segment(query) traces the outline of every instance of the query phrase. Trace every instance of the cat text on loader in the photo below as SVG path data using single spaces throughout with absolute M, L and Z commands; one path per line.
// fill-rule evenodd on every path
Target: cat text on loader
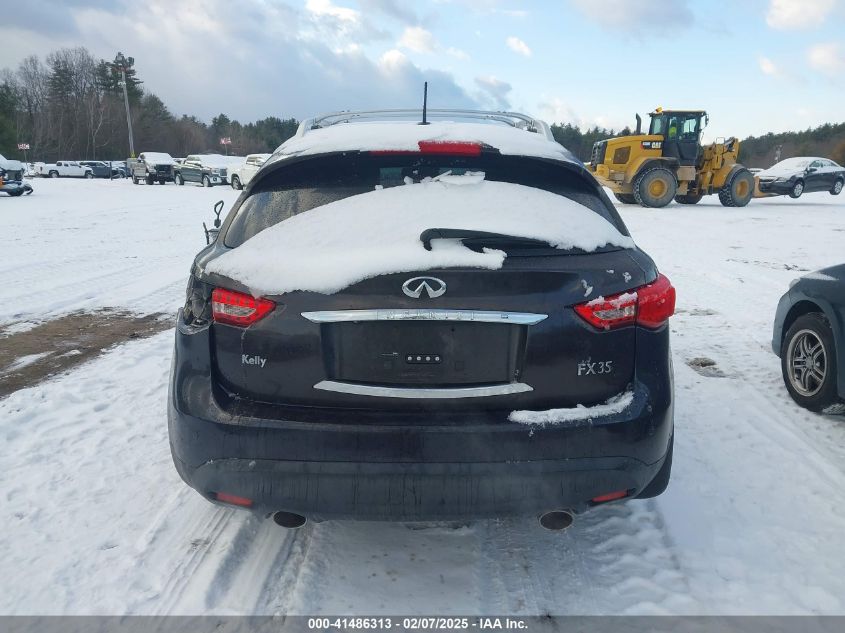
M 696 204 L 705 195 L 717 193 L 722 204 L 731 207 L 744 207 L 754 195 L 755 182 L 753 175 L 737 161 L 740 142 L 733 137 L 702 147 L 700 140 L 702 131 L 709 119 L 705 110 L 665 110 L 658 108 L 650 114 L 651 119 L 648 134 L 641 134 L 641 118 L 636 114 L 637 126 L 635 134 L 600 141 L 594 144 L 588 168 L 601 184 L 611 189 L 618 200 L 629 205 L 635 203 L 648 207 L 664 207 L 674 199 L 681 204 Z

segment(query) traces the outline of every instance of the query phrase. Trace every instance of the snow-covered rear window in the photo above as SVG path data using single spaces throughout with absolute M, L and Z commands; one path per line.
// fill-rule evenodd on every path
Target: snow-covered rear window
M 628 232 L 613 206 L 604 202 L 597 192 L 597 187 L 577 173 L 568 164 L 525 157 L 483 153 L 476 157 L 431 155 L 354 153 L 319 156 L 288 164 L 268 174 L 255 186 L 250 195 L 235 211 L 235 216 L 226 230 L 224 241 L 226 246 L 237 247 L 262 231 L 291 217 L 339 200 L 379 189 L 420 182 L 449 173 L 458 176 L 470 172 L 482 172 L 485 180 L 518 184 L 557 194 L 579 203 L 605 219 L 624 236 Z M 518 216 L 520 209 L 515 208 L 510 211 Z M 396 208 L 395 212 L 401 215 L 402 209 Z

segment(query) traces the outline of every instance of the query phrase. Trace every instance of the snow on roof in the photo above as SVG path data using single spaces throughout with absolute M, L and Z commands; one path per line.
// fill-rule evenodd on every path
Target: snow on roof
M 172 156 L 167 153 L 155 152 L 143 152 L 144 160 L 153 161 L 158 164 L 174 164 L 175 162 Z
M 548 424 L 555 425 L 577 425 L 598 418 L 620 413 L 632 404 L 634 395 L 632 391 L 626 391 L 611 398 L 604 403 L 588 407 L 580 404 L 572 408 L 562 408 L 536 411 L 530 410 L 517 410 L 510 413 L 508 419 L 513 422 L 529 425 L 535 425 L 544 426 Z
M 502 251 L 489 249 L 479 254 L 455 240 L 433 240 L 431 252 L 425 249 L 419 239 L 420 233 L 427 228 L 447 228 L 479 230 L 545 240 L 560 249 L 578 248 L 589 252 L 607 244 L 630 248 L 634 242 L 597 213 L 563 196 L 521 185 L 456 176 L 451 178 L 378 190 L 346 198 L 292 217 L 264 230 L 241 245 L 209 263 L 206 270 L 240 282 L 256 296 L 273 295 L 299 290 L 330 294 L 368 278 L 386 274 L 456 267 L 500 269 L 506 255 Z
M 231 165 L 240 165 L 244 163 L 247 157 L 242 156 L 237 156 L 214 154 L 204 154 L 199 155 L 203 164 L 212 167 L 227 167 Z
M 304 136 L 291 138 L 276 149 L 275 160 L 290 155 L 306 155 L 339 151 L 370 150 L 396 150 L 417 151 L 419 141 L 463 141 L 483 143 L 498 149 L 502 154 L 532 156 L 562 160 L 570 162 L 579 162 L 571 153 L 558 143 L 549 140 L 540 134 L 502 124 L 455 122 L 434 122 L 428 125 L 420 125 L 414 122 L 372 122 L 368 123 L 342 123 L 306 132 Z

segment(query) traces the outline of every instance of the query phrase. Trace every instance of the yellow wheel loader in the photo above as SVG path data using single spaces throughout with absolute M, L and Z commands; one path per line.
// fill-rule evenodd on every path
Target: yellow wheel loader
M 618 200 L 627 204 L 639 204 L 646 207 L 663 207 L 673 200 L 683 204 L 696 204 L 705 195 L 717 193 L 723 206 L 740 207 L 747 205 L 754 194 L 755 180 L 750 171 L 737 162 L 740 142 L 732 137 L 703 147 L 700 141 L 702 130 L 709 120 L 707 113 L 701 110 L 665 110 L 658 108 L 650 114 L 651 119 L 648 134 L 641 134 L 641 117 L 636 115 L 637 124 L 635 134 L 603 140 L 595 143 L 587 167 L 600 183 L 610 189 Z

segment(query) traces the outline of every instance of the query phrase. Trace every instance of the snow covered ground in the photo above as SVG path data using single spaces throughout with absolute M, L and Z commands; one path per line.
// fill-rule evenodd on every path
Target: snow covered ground
M 129 342 L 60 377 L 0 399 L 0 551 L 0 613 L 521 613 L 845 614 L 845 418 L 809 414 L 792 403 L 781 383 L 778 361 L 769 348 L 775 303 L 793 277 L 845 259 L 845 198 L 813 193 L 803 198 L 754 201 L 744 209 L 723 209 L 713 196 L 694 207 L 673 205 L 661 210 L 621 208 L 635 240 L 653 256 L 678 289 L 678 312 L 672 322 L 677 397 L 675 463 L 670 490 L 658 499 L 604 507 L 582 517 L 564 534 L 546 532 L 531 520 L 484 521 L 461 527 L 337 522 L 311 525 L 292 533 L 238 511 L 212 506 L 182 484 L 170 462 L 165 421 L 165 402 L 172 333 Z M 235 192 L 223 187 L 132 186 L 129 182 L 35 180 L 35 195 L 17 199 L 0 198 L 0 328 L 76 310 L 113 305 L 143 313 L 177 310 L 193 253 L 204 244 L 200 222 L 209 222 L 214 200 L 234 201 Z M 709 357 L 716 365 L 695 370 L 688 360 Z

